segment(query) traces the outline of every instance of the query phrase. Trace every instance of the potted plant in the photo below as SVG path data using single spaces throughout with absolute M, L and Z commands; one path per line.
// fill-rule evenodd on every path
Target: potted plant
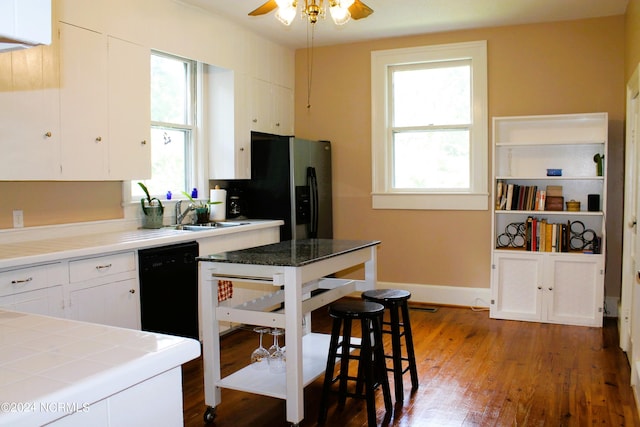
M 138 181 L 138 183 L 147 197 L 140 200 L 143 213 L 143 228 L 148 228 L 155 229 L 163 227 L 163 218 L 164 208 L 160 200 L 155 197 L 151 197 L 147 188 L 144 183 Z
M 215 202 L 211 201 L 202 201 L 194 200 L 186 191 L 181 192 L 188 198 L 193 205 L 194 209 L 196 213 L 197 221 L 198 224 L 209 223 L 209 205 L 222 203 L 218 201 Z

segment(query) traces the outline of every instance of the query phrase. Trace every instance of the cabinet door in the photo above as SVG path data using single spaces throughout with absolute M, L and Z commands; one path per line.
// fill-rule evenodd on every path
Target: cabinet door
M 64 318 L 64 312 L 63 293 L 61 284 L 47 288 L 24 292 L 7 296 L 0 297 L 0 306 L 8 309 L 30 313 Z
M 61 83 L 60 96 L 62 140 L 61 149 L 61 158 L 63 179 L 84 180 L 107 179 L 107 72 L 106 37 L 102 34 L 61 23 L 60 28 L 60 79 Z
M 293 119 L 294 115 L 294 109 L 293 90 L 280 86 L 273 86 L 273 98 L 276 103 L 274 107 L 275 115 L 274 119 L 275 133 L 279 135 L 294 135 L 294 129 Z
M 72 291 L 70 305 L 72 319 L 133 329 L 140 329 L 140 314 L 139 287 L 136 279 L 129 279 L 124 281 L 113 282 Z
M 146 179 L 151 177 L 150 111 L 150 53 L 148 48 L 115 38 L 108 37 L 108 81 L 109 97 L 108 101 L 109 131 L 108 157 L 109 173 L 109 178 L 119 180 Z
M 601 256 L 568 257 L 549 257 L 548 277 L 545 281 L 544 289 L 547 311 L 546 316 L 547 320 L 556 323 L 602 327 L 603 315 L 604 287 L 604 277 Z
M 38 46 L 33 48 L 0 54 L 0 149 L 3 154 L 0 158 L 0 179 L 11 180 L 42 180 L 58 178 L 60 173 L 59 87 L 57 52 L 55 46 Z
M 268 133 L 275 133 L 271 123 L 272 121 L 273 113 L 272 109 L 273 103 L 271 97 L 271 84 L 266 81 L 253 78 L 251 86 L 251 92 L 249 98 L 251 101 L 251 130 Z
M 494 260 L 492 286 L 492 299 L 490 309 L 491 317 L 503 319 L 524 320 L 540 320 L 541 316 L 542 300 L 541 287 L 543 279 L 543 256 L 534 256 L 523 254 L 496 254 Z

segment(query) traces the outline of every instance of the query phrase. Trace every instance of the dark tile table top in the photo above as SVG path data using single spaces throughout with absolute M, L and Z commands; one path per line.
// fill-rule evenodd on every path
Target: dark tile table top
M 198 261 L 210 261 L 243 264 L 283 266 L 299 267 L 350 252 L 380 244 L 380 241 L 356 240 L 313 239 L 287 241 L 256 247 L 198 257 Z

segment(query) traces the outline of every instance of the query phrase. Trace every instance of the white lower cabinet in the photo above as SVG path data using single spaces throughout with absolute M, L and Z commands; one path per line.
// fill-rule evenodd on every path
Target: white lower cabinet
M 491 318 L 531 321 L 589 326 L 602 326 L 604 307 L 604 266 L 603 257 L 599 255 L 583 255 L 573 254 L 569 255 L 541 253 L 511 253 L 507 252 L 494 253 L 492 281 L 492 297 L 490 307 Z
M 0 307 L 30 313 L 60 317 L 64 317 L 64 304 L 63 291 L 64 269 L 62 263 L 56 263 L 9 270 L 0 272 Z
M 72 319 L 132 329 L 140 329 L 140 305 L 137 279 L 131 279 L 107 283 L 76 290 L 70 292 L 70 315 Z
M 69 276 L 70 280 L 69 305 L 70 312 L 67 317 L 77 320 L 135 329 L 141 329 L 138 271 L 135 252 L 126 252 L 96 257 L 69 261 Z

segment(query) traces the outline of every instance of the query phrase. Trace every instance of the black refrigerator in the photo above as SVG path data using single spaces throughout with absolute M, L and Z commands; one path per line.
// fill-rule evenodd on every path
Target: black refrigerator
M 333 238 L 332 205 L 331 147 L 330 141 L 315 141 L 286 136 L 280 136 L 256 132 L 251 133 L 251 178 L 244 191 L 247 217 L 258 219 L 281 219 L 286 223 L 281 227 L 280 240 L 286 240 L 312 238 Z

